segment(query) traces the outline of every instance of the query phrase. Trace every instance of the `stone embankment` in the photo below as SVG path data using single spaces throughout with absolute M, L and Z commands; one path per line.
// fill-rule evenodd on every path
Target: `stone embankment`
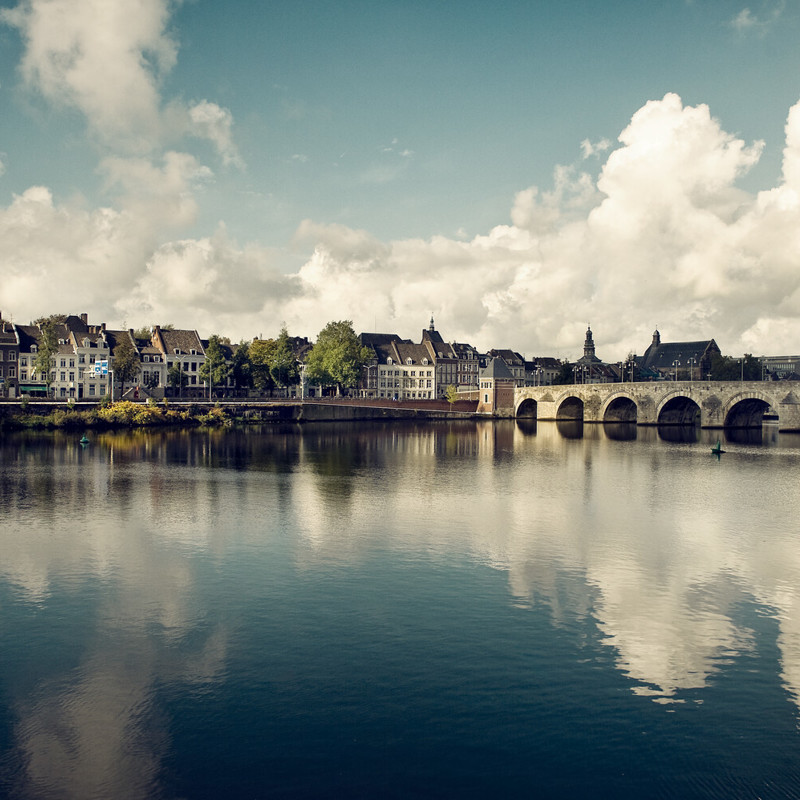
M 9 401 L 0 402 L 0 425 L 12 427 L 116 427 L 120 426 L 143 427 L 164 424 L 215 424 L 236 422 L 257 423 L 429 419 L 469 418 L 475 415 L 476 402 L 460 401 L 451 405 L 445 401 L 399 401 L 340 398 L 324 398 L 305 400 L 217 400 L 212 402 L 199 400 L 184 401 L 170 400 L 165 404 L 118 402 L 104 409 L 96 402 L 77 402 L 73 404 L 56 401 L 37 400 L 24 403 Z M 124 413 L 116 415 L 112 411 L 124 409 Z

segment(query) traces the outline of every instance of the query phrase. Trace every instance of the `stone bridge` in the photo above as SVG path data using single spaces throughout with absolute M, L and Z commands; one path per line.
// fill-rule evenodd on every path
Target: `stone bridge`
M 729 382 L 667 381 L 659 382 L 561 385 L 516 388 L 514 395 L 514 416 L 543 420 L 581 420 L 588 423 L 627 422 L 642 425 L 699 425 L 705 428 L 744 428 L 760 426 L 765 418 L 778 420 L 779 431 L 800 431 L 800 387 L 788 382 L 733 381 Z

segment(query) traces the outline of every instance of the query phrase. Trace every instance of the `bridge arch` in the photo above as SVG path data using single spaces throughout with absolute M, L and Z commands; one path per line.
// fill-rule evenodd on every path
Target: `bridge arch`
M 516 418 L 530 418 L 537 419 L 538 405 L 536 400 L 532 398 L 525 398 L 519 405 L 516 410 Z
M 728 399 L 723 408 L 722 418 L 724 428 L 760 428 L 763 422 L 764 415 L 770 407 L 770 401 L 754 392 L 739 393 Z
M 604 404 L 602 411 L 602 419 L 604 423 L 636 423 L 638 416 L 638 407 L 634 400 L 626 394 L 620 393 L 609 397 Z
M 699 405 L 691 398 L 679 393 L 674 392 L 662 400 L 657 409 L 657 425 L 676 425 L 687 426 L 701 424 L 701 410 Z
M 562 420 L 583 421 L 584 417 L 584 403 L 581 398 L 570 394 L 559 400 L 556 413 L 556 420 Z

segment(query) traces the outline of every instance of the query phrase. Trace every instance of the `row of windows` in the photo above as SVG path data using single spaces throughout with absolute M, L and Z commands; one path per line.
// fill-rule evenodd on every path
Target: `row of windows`
M 12 378 L 16 378 L 16 367 L 10 365 L 7 369 L 7 377 Z M 0 378 L 4 377 L 4 368 L 0 365 Z
M 17 361 L 17 352 L 12 350 L 13 351 L 5 351 L 2 349 L 0 349 L 0 361 L 3 361 L 5 352 L 8 352 L 8 361 Z
M 381 377 L 385 376 L 390 377 L 393 375 L 398 377 L 402 374 L 407 374 L 400 370 L 381 370 Z M 433 372 L 432 370 L 419 370 L 419 375 L 428 377 L 432 376 Z M 410 374 L 412 377 L 416 377 L 417 371 L 411 369 Z
M 406 392 L 402 394 L 402 397 L 396 393 L 390 392 L 380 392 L 379 395 L 381 398 L 404 399 L 432 399 L 432 392 L 426 392 L 422 391 L 416 392 Z
M 402 384 L 403 388 L 432 388 L 432 380 L 404 378 Z M 391 387 L 400 388 L 402 382 L 398 379 L 381 380 L 379 385 L 383 388 Z

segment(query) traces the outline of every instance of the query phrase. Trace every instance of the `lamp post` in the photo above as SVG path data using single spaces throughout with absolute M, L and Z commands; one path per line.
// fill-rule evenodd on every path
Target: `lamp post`
M 675 382 L 677 382 L 678 378 L 678 368 L 680 365 L 680 361 L 676 360 L 671 363 L 673 363 L 673 367 L 675 367 Z
M 695 363 L 696 365 L 696 360 L 693 356 L 688 360 L 687 364 L 689 365 L 690 383 L 693 381 L 693 368 Z

